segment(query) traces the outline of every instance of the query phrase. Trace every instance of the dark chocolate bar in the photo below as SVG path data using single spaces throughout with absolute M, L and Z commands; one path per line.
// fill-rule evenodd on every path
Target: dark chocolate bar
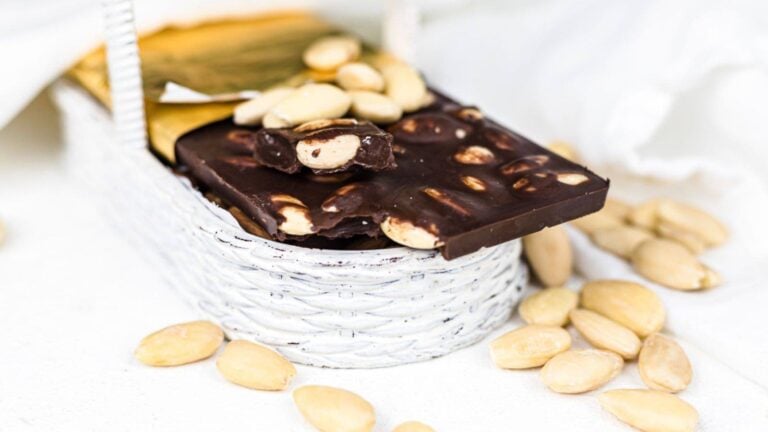
M 609 183 L 585 168 L 560 157 L 487 118 L 478 109 L 461 106 L 442 96 L 430 107 L 405 116 L 387 129 L 394 137 L 393 149 L 397 165 L 394 169 L 377 172 L 363 171 L 324 175 L 301 173 L 290 175 L 264 166 L 248 155 L 248 147 L 233 142 L 233 131 L 258 130 L 235 126 L 230 119 L 218 122 L 188 133 L 177 141 L 177 160 L 186 166 L 192 176 L 255 220 L 275 239 L 299 240 L 315 235 L 331 238 L 360 235 L 377 236 L 382 231 L 394 241 L 414 247 L 439 248 L 446 259 L 451 259 L 537 231 L 599 210 L 603 206 Z

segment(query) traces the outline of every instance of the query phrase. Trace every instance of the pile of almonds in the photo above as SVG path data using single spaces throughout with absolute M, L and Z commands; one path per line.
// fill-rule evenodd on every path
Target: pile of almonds
M 328 386 L 306 385 L 293 391 L 293 400 L 299 411 L 308 422 L 321 432 L 371 432 L 375 424 L 375 413 L 371 404 L 360 396 L 347 390 Z M 212 357 L 219 349 L 224 340 L 224 334 L 219 327 L 208 321 L 194 321 L 167 327 L 145 337 L 133 354 L 139 361 L 147 365 L 164 367 L 184 365 Z M 277 352 L 263 345 L 244 340 L 233 340 L 226 344 L 216 362 L 216 366 L 223 377 L 232 383 L 255 390 L 270 391 L 286 390 L 296 373 L 294 365 Z M 410 421 L 397 426 L 393 432 L 435 432 L 432 428 L 420 422 Z
M 570 223 L 584 233 L 599 247 L 619 257 L 630 261 L 636 272 L 651 281 L 670 288 L 689 291 L 715 287 L 721 283 L 720 275 L 699 260 L 697 255 L 710 248 L 722 245 L 728 239 L 728 231 L 722 223 L 710 214 L 687 204 L 664 198 L 653 199 L 635 206 L 610 197 L 602 210 L 575 220 Z M 535 274 L 544 286 L 559 286 L 564 284 L 572 274 L 573 261 L 571 245 L 564 226 L 560 225 L 528 236 L 523 239 L 527 258 Z M 575 159 L 575 152 L 566 143 L 557 142 L 550 145 L 550 150 L 570 159 Z
M 541 367 L 541 379 L 547 387 L 556 392 L 569 394 L 582 393 L 600 388 L 619 374 L 625 362 L 637 360 L 639 375 L 648 388 L 604 391 L 598 398 L 604 408 L 631 426 L 644 431 L 691 431 L 697 426 L 698 414 L 694 408 L 673 394 L 685 390 L 692 379 L 692 368 L 685 352 L 672 338 L 661 333 L 666 317 L 666 312 L 658 296 L 643 285 L 628 281 L 602 280 L 585 282 L 579 294 L 562 287 L 571 277 L 573 269 L 573 250 L 564 226 L 555 226 L 523 238 L 527 260 L 539 280 L 546 288 L 527 297 L 519 307 L 520 316 L 528 325 L 503 335 L 491 343 L 491 356 L 498 367 L 509 369 Z M 699 261 L 697 255 L 709 248 L 723 244 L 728 239 L 728 231 L 720 221 L 702 210 L 670 199 L 654 199 L 635 206 L 609 197 L 603 210 L 570 222 L 600 248 L 631 262 L 636 272 L 651 281 L 670 288 L 689 291 L 714 287 L 720 283 L 720 275 Z M 571 350 L 571 334 L 563 328 L 570 322 L 581 337 L 595 349 Z M 573 161 L 577 155 L 566 143 L 556 142 L 549 149 Z
M 565 288 L 549 287 L 526 298 L 519 307 L 521 318 L 528 324 L 503 335 L 490 343 L 491 358 L 497 366 L 504 369 L 525 369 L 541 367 L 540 376 L 544 384 L 554 392 L 566 394 L 580 394 L 600 388 L 619 374 L 626 362 L 636 360 L 640 376 L 649 389 L 623 389 L 604 392 L 598 398 L 602 407 L 632 427 L 648 432 L 693 431 L 698 423 L 698 413 L 693 407 L 673 394 L 685 390 L 692 379 L 692 367 L 683 349 L 671 338 L 661 333 L 666 317 L 664 306 L 656 294 L 642 285 L 632 282 L 616 280 L 598 280 L 585 283 L 578 294 Z M 571 333 L 563 328 L 569 321 L 583 339 L 595 348 L 573 350 Z
M 362 43 L 351 35 L 323 37 L 310 45 L 304 53 L 303 60 L 312 73 L 334 83 L 322 82 L 311 82 L 295 88 L 286 86 L 270 89 L 258 97 L 237 106 L 234 113 L 234 123 L 241 125 L 262 125 L 268 128 L 293 127 L 307 122 L 340 118 L 348 113 L 358 119 L 364 119 L 380 124 L 392 123 L 400 119 L 403 113 L 415 111 L 429 104 L 433 98 L 418 72 L 410 66 L 392 57 L 377 56 L 368 63 L 361 61 Z

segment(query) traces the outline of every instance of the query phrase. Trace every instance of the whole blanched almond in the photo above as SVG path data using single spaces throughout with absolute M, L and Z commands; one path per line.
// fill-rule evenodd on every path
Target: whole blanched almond
M 654 237 L 650 232 L 644 229 L 632 226 L 624 225 L 609 228 L 597 229 L 591 235 L 593 242 L 601 248 L 610 252 L 623 258 L 630 258 L 633 251 L 636 247 L 644 241 Z
M 654 292 L 643 286 L 633 282 L 617 280 L 597 280 L 588 282 L 582 287 L 580 300 L 582 307 L 596 312 L 621 324 L 635 332 L 639 337 L 645 337 L 652 333 L 659 331 L 664 325 L 666 314 L 662 302 Z
M 661 237 L 678 242 L 679 243 L 689 249 L 692 253 L 697 255 L 703 252 L 707 249 L 707 245 L 704 240 L 698 237 L 697 235 L 687 231 L 682 231 L 674 227 L 668 225 L 661 221 L 656 227 L 656 231 Z
M 261 124 L 263 118 L 270 109 L 290 95 L 294 90 L 293 88 L 283 87 L 279 87 L 263 92 L 260 96 L 237 105 L 234 110 L 234 123 L 240 125 L 257 125 Z
M 559 156 L 571 161 L 575 162 L 579 159 L 576 151 L 572 145 L 567 142 L 563 141 L 554 141 L 547 145 L 547 149 L 551 151 Z
M 626 221 L 633 209 L 631 205 L 621 200 L 614 198 L 607 198 L 602 211 L 613 216 L 618 219 L 622 221 Z
M 423 423 L 416 421 L 408 421 L 397 426 L 392 432 L 435 432 L 435 430 L 429 426 Z
M 360 56 L 361 48 L 361 44 L 358 39 L 350 36 L 330 36 L 319 39 L 311 44 L 305 51 L 303 55 L 303 59 L 306 65 L 311 68 L 320 71 L 332 71 L 336 69 L 340 66 L 356 59 Z
M 629 223 L 649 230 L 653 230 L 657 224 L 658 208 L 663 199 L 652 199 L 634 207 L 628 216 Z
M 259 344 L 243 340 L 236 340 L 227 344 L 221 355 L 217 359 L 216 365 L 221 374 L 229 381 L 245 387 L 261 390 L 283 390 L 295 375 L 296 371 L 292 363 L 276 352 Z
M 565 351 L 571 347 L 571 337 L 567 331 L 557 326 L 528 325 L 509 332 L 492 341 L 490 347 L 492 359 L 498 367 L 506 369 L 523 369 L 541 366 L 558 353 Z
M 709 214 L 692 206 L 669 200 L 665 200 L 659 204 L 657 211 L 657 215 L 659 223 L 663 223 L 669 227 L 685 232 L 689 232 L 704 241 L 707 246 L 716 246 L 720 245 L 726 241 L 728 237 L 728 230 L 721 222 Z
M 139 361 L 150 366 L 176 366 L 195 362 L 209 357 L 214 354 L 223 341 L 223 332 L 218 326 L 208 321 L 194 321 L 166 327 L 145 337 L 140 343 L 134 354 Z
M 366 119 L 375 123 L 384 124 L 392 123 L 400 119 L 402 115 L 402 110 L 399 105 L 389 98 L 381 94 L 369 91 L 349 91 L 348 93 L 352 99 L 351 112 L 357 118 Z
M 356 394 L 346 390 L 325 386 L 310 385 L 301 387 L 293 392 L 293 398 L 297 407 L 306 420 L 321 432 L 368 432 L 374 429 L 375 421 L 375 413 L 371 404 Z
M 618 355 L 612 352 L 592 349 L 584 350 L 570 350 L 556 355 L 545 364 L 541 371 L 541 378 L 545 385 L 553 391 L 560 393 L 571 394 L 583 393 L 601 387 L 619 374 L 624 364 L 623 359 Z
M 695 290 L 714 287 L 720 283 L 720 276 L 713 270 L 701 263 L 688 249 L 677 242 L 664 239 L 650 239 L 639 245 L 633 252 L 631 260 L 636 271 L 648 279 L 652 281 L 671 288 L 682 290 Z
M 641 347 L 641 341 L 634 332 L 618 323 L 594 312 L 582 309 L 576 309 L 570 312 L 570 318 L 573 325 L 586 340 L 595 347 L 615 352 L 625 359 L 630 360 L 636 357 Z
M 294 126 L 314 120 L 340 118 L 350 109 L 351 99 L 347 93 L 337 87 L 330 84 L 306 84 L 293 92 L 271 109 L 264 119 L 264 124 L 267 128 L 267 118 L 273 116 L 282 123 L 280 127 Z
M 359 90 L 377 92 L 383 91 L 384 87 L 384 80 L 381 74 L 372 67 L 364 63 L 357 62 L 345 64 L 337 70 L 336 80 L 340 87 L 346 90 Z
M 574 220 L 570 222 L 573 226 L 588 235 L 590 235 L 596 231 L 602 229 L 612 228 L 622 226 L 623 222 L 611 213 L 602 210 Z
M 598 397 L 601 406 L 626 424 L 645 432 L 690 432 L 694 431 L 698 422 L 698 413 L 694 407 L 674 395 L 664 392 L 652 390 L 632 389 L 621 389 L 607 391 Z
M 417 110 L 423 106 L 427 93 L 426 84 L 418 72 L 410 66 L 404 63 L 393 61 L 382 66 L 382 71 L 385 83 L 385 94 L 403 109 L 404 112 L 409 112 Z
M 556 287 L 550 287 L 535 293 L 529 296 L 520 304 L 519 311 L 521 317 L 527 324 L 536 324 L 558 326 L 563 326 L 568 322 L 569 316 L 569 312 L 578 306 L 578 295 L 569 289 Z
M 646 338 L 641 349 L 638 361 L 638 370 L 643 381 L 652 389 L 676 393 L 687 388 L 692 378 L 692 368 L 689 360 L 683 349 L 673 339 L 658 333 L 654 333 Z
M 573 266 L 573 258 L 571 244 L 564 226 L 559 225 L 525 236 L 523 242 L 525 254 L 535 274 L 545 286 L 562 286 L 571 277 Z

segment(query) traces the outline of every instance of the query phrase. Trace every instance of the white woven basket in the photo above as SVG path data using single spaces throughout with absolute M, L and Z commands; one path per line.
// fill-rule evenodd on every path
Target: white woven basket
M 527 268 L 520 262 L 521 244 L 519 239 L 447 262 L 436 251 L 418 251 L 402 247 L 367 251 L 348 251 L 308 249 L 265 240 L 243 231 L 230 213 L 212 204 L 183 177 L 176 176 L 144 147 L 135 144 L 142 134 L 133 127 L 116 127 L 109 113 L 82 89 L 63 80 L 53 85 L 52 94 L 61 111 L 70 169 L 91 186 L 115 221 L 115 227 L 132 239 L 173 285 L 203 316 L 221 324 L 229 338 L 242 338 L 269 344 L 294 362 L 316 366 L 354 368 L 388 366 L 438 357 L 475 342 L 507 320 L 527 281 Z

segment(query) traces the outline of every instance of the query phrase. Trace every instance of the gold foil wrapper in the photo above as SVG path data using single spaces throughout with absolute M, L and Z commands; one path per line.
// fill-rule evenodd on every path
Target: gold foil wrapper
M 304 49 L 317 38 L 339 32 L 333 26 L 307 13 L 291 11 L 263 15 L 243 19 L 208 22 L 186 27 L 170 27 L 140 37 L 139 41 L 149 137 L 153 150 L 170 162 L 175 162 L 174 146 L 177 139 L 183 134 L 203 125 L 229 116 L 237 102 L 193 104 L 169 104 L 158 102 L 167 82 L 173 82 L 205 94 L 218 94 L 250 90 L 264 90 L 279 84 L 288 83 L 297 84 L 312 78 L 308 76 L 301 59 Z M 87 55 L 68 72 L 68 76 L 78 82 L 106 106 L 110 106 L 105 50 L 101 46 Z

